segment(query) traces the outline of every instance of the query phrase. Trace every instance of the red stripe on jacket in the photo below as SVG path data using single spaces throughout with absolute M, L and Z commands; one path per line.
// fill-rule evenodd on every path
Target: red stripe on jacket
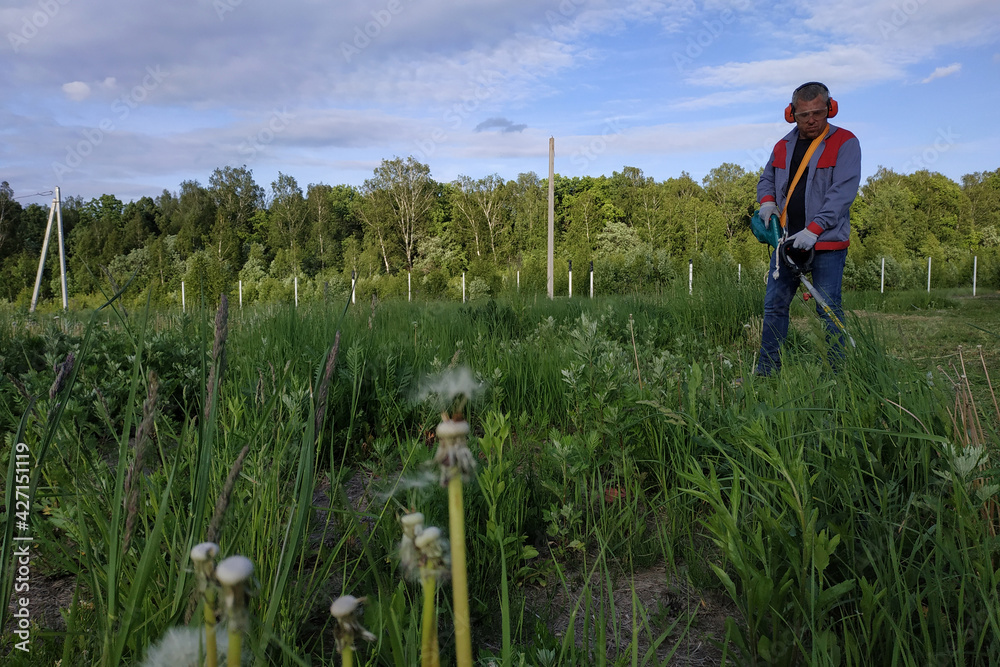
M 830 136 L 825 139 L 824 149 L 816 165 L 818 169 L 829 168 L 836 166 L 838 154 L 842 145 L 849 140 L 856 137 L 851 132 L 842 128 L 837 128 Z
M 774 160 L 772 163 L 772 167 L 785 170 L 787 162 L 787 140 L 780 140 L 774 147 Z

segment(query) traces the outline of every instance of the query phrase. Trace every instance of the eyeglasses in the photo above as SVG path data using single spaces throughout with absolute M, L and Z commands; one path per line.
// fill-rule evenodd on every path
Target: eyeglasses
M 805 121 L 811 118 L 826 117 L 828 113 L 828 109 L 827 108 L 811 111 L 795 112 L 793 115 L 796 120 Z

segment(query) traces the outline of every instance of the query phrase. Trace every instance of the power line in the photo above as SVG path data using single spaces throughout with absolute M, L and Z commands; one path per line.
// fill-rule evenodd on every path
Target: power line
M 25 195 L 18 197 L 13 197 L 10 199 L 17 199 L 28 198 L 38 196 L 47 196 L 55 194 L 50 190 L 48 191 L 38 192 L 33 194 Z

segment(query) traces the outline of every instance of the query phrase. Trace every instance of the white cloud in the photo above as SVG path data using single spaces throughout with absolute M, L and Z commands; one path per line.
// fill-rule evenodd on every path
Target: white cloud
M 859 46 L 835 45 L 824 50 L 803 53 L 781 58 L 742 62 L 732 62 L 717 66 L 705 66 L 694 70 L 688 78 L 689 83 L 710 88 L 736 89 L 749 88 L 772 92 L 777 97 L 788 97 L 793 89 L 804 81 L 815 80 L 823 81 L 833 90 L 860 87 L 904 76 L 905 72 L 901 63 L 888 59 L 873 49 Z
M 91 92 L 90 86 L 86 83 L 81 81 L 74 81 L 62 85 L 62 90 L 69 99 L 75 101 L 82 101 L 86 99 L 90 96 Z
M 920 82 L 926 84 L 936 79 L 946 77 L 957 73 L 961 70 L 962 66 L 960 63 L 955 63 L 950 65 L 936 68 L 928 77 L 925 78 Z

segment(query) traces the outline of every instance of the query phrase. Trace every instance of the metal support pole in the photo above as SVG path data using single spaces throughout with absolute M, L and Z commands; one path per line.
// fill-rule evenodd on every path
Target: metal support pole
M 351 288 L 351 303 L 354 304 L 355 302 L 355 297 L 356 275 L 356 271 L 352 269 Z
M 689 295 L 693 294 L 693 259 L 689 259 Z
M 884 294 L 885 274 L 885 259 L 884 256 L 881 260 L 881 282 L 880 293 Z
M 590 298 L 593 299 L 594 297 L 594 273 L 593 260 L 590 263 L 590 272 L 589 270 L 590 278 Z
M 239 303 L 239 307 L 242 308 L 243 304 L 243 299 L 242 280 L 239 280 L 238 283 Z
M 928 256 L 928 268 L 927 289 L 928 294 L 931 289 L 931 262 L 932 258 Z
M 572 262 L 572 258 L 568 262 L 568 297 L 572 299 L 573 287 L 573 279 Z

